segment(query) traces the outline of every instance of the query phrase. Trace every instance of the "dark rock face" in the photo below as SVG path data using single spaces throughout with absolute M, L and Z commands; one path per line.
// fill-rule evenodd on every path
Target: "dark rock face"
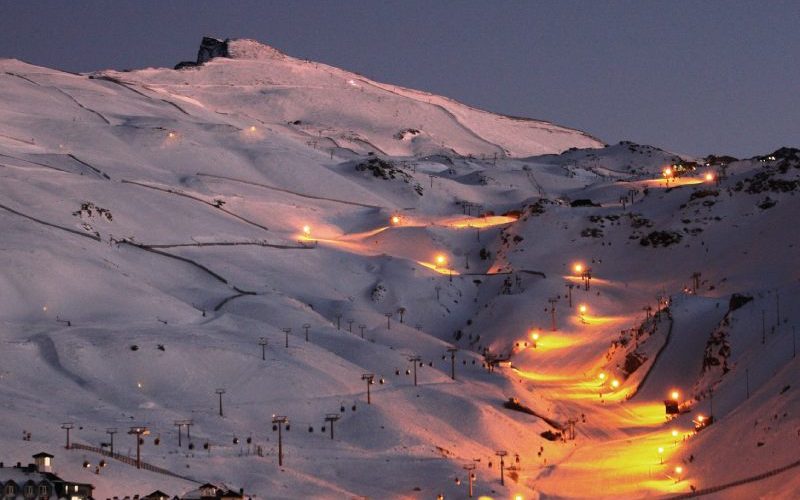
M 196 62 L 192 61 L 182 61 L 173 67 L 177 70 L 198 66 L 216 57 L 230 57 L 228 49 L 228 43 L 229 39 L 221 40 L 211 37 L 203 37 L 198 53 Z
M 228 39 L 223 41 L 212 37 L 203 37 L 200 48 L 198 52 L 197 61 L 198 65 L 208 61 L 215 57 L 229 57 L 228 46 Z

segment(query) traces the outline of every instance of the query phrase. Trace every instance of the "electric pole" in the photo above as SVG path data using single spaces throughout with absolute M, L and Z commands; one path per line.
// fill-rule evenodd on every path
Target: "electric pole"
M 118 432 L 117 428 L 106 428 L 106 433 L 110 435 L 110 449 L 111 455 L 113 458 L 114 452 L 114 434 Z
M 468 484 L 468 492 L 469 498 L 473 498 L 473 482 L 475 479 L 475 475 L 473 471 L 476 469 L 476 464 L 471 463 L 463 466 L 463 469 L 467 470 Z
M 550 303 L 551 321 L 551 325 L 552 331 L 556 331 L 557 329 L 556 316 L 556 309 L 555 305 L 558 299 L 554 298 L 549 298 L 548 301 Z
M 65 447 L 66 449 L 70 449 L 71 448 L 70 441 L 70 431 L 73 427 L 74 429 L 74 425 L 71 421 L 66 423 L 62 423 L 61 428 L 65 430 L 66 430 L 66 443 Z
M 285 334 L 285 348 L 288 348 L 289 346 L 289 333 L 291 332 L 291 328 L 282 328 L 282 330 Z
M 262 360 L 265 360 L 265 349 L 268 344 L 268 342 L 266 338 L 261 336 L 258 343 L 261 347 L 262 353 Z
M 340 321 L 342 317 L 342 314 L 340 313 L 336 313 L 335 318 L 336 316 L 337 324 L 337 330 L 340 330 Z
M 455 380 L 455 354 L 458 350 L 459 349 L 455 347 L 451 347 L 446 350 L 450 353 L 451 363 L 451 379 Z
M 568 294 L 569 306 L 571 309 L 572 305 L 572 291 L 575 286 L 575 284 L 571 283 L 566 283 L 565 285 L 568 289 Z
M 141 468 L 140 447 L 143 441 L 142 436 L 150 434 L 148 427 L 139 426 L 130 427 L 128 434 L 132 435 L 136 435 L 137 452 L 136 465 L 137 468 Z
M 371 373 L 364 373 L 361 377 L 362 380 L 366 381 L 367 387 L 367 400 L 368 404 L 371 404 L 371 400 L 370 385 L 374 383 L 374 379 L 375 375 Z
M 496 451 L 496 455 L 501 458 L 500 459 L 500 477 L 501 485 L 504 485 L 504 458 L 507 454 L 508 453 L 504 450 L 498 450 L 500 451 Z
M 420 356 L 413 356 L 409 358 L 409 360 L 413 364 L 413 368 L 414 386 L 417 386 L 417 363 L 422 361 Z
M 219 398 L 219 416 L 223 418 L 223 414 L 222 395 L 226 392 L 224 388 L 219 388 L 215 390 L 215 393 L 218 394 Z
M 390 320 L 393 314 L 394 313 L 388 312 L 390 313 L 384 313 L 384 314 L 387 318 L 387 329 L 391 329 L 391 325 Z
M 282 426 L 287 424 L 287 431 L 288 429 L 288 417 L 284 416 L 273 416 L 272 420 L 273 426 L 273 431 L 278 430 L 279 441 L 278 452 L 279 466 L 283 466 L 283 459 L 282 436 Z
M 361 334 L 361 338 L 364 339 L 364 331 L 366 327 L 367 326 L 363 324 L 359 324 L 360 334 Z
M 355 320 L 353 319 L 349 319 L 347 320 L 349 329 L 349 333 L 352 333 L 352 327 Z
M 178 427 L 178 443 L 179 447 L 182 447 L 182 440 L 181 442 L 182 434 L 182 429 L 183 425 L 185 425 L 183 421 L 179 420 L 175 420 L 177 421 L 174 421 L 174 425 Z
M 340 418 L 340 414 L 336 413 L 327 413 L 324 421 L 329 422 L 331 440 L 335 439 L 334 438 L 334 422 L 338 421 Z
M 305 341 L 308 342 L 309 342 L 309 330 L 312 324 L 306 323 L 301 326 L 304 328 L 305 332 Z

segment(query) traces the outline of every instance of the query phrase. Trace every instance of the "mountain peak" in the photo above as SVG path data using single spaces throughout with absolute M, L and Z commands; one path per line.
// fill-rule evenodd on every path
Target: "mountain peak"
M 204 36 L 201 41 L 196 61 L 182 61 L 175 66 L 175 69 L 179 69 L 201 65 L 215 58 L 221 57 L 226 58 L 237 59 L 260 60 L 282 58 L 287 57 L 283 53 L 272 47 L 251 39 L 221 39 L 214 37 Z

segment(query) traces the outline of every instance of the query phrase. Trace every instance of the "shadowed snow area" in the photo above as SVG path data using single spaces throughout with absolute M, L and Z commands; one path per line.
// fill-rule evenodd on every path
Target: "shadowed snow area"
M 494 115 L 442 97 L 377 82 L 327 65 L 292 58 L 255 41 L 233 40 L 228 55 L 194 67 L 74 75 L 11 60 L 0 60 L 0 398 L 0 460 L 15 464 L 42 450 L 54 454 L 55 471 L 68 479 L 95 484 L 95 498 L 149 493 L 156 489 L 179 496 L 206 481 L 259 498 L 467 498 L 466 464 L 476 464 L 475 498 L 638 498 L 711 491 L 718 498 L 790 498 L 800 486 L 796 468 L 780 469 L 800 460 L 800 403 L 794 333 L 800 319 L 799 234 L 794 221 L 800 208 L 800 151 L 786 148 L 753 159 L 688 158 L 629 142 L 606 146 L 582 132 L 540 121 Z M 73 422 L 72 442 L 96 447 L 108 441 L 107 428 L 118 428 L 114 452 L 136 457 L 129 426 L 147 425 L 141 459 L 185 479 L 136 468 L 107 456 L 108 467 L 93 473 L 102 455 L 86 449 L 64 449 L 63 422 Z M 273 430 L 273 415 L 290 419 L 282 429 L 283 467 L 278 467 L 278 432 Z M 664 414 L 674 390 L 679 415 Z M 507 451 L 501 485 L 499 450 Z

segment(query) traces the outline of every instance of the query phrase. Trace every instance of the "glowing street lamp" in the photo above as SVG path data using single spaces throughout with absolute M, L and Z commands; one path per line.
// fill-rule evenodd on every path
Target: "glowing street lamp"
M 311 227 L 308 225 L 304 225 L 302 229 L 303 233 L 306 237 L 309 237 L 311 232 Z
M 683 473 L 684 473 L 684 468 L 679 465 L 674 468 L 674 471 L 676 475 L 676 483 L 680 481 L 681 481 Z
M 579 263 L 575 263 L 577 264 L 574 264 L 573 269 L 576 274 L 579 275 L 583 272 L 584 268 L 583 264 Z
M 679 391 L 675 390 L 673 390 L 670 395 L 671 399 L 676 402 L 679 401 L 680 395 Z
M 392 224 L 395 225 L 399 224 L 401 219 L 400 218 L 399 216 L 395 215 L 396 216 L 392 216 L 391 221 Z
M 662 173 L 665 178 L 669 179 L 673 174 L 672 168 L 671 167 L 667 167 L 663 169 Z
M 532 333 L 531 334 L 531 338 L 533 342 L 533 347 L 535 348 L 537 347 L 537 343 L 540 337 L 539 333 L 538 332 L 534 332 Z
M 706 182 L 713 182 L 715 179 L 715 175 L 711 172 L 707 172 L 704 177 Z
M 587 314 L 588 308 L 585 304 L 581 304 L 579 307 L 579 312 L 580 318 L 582 323 L 586 324 L 585 316 L 586 312 Z
M 619 387 L 620 383 L 617 379 L 613 379 L 615 380 L 612 380 L 611 385 L 614 389 L 617 389 Z
M 658 447 L 657 452 L 659 457 L 660 463 L 661 464 L 663 465 L 663 458 L 664 448 L 662 447 Z
M 606 378 L 606 374 L 603 372 L 601 372 L 598 376 L 601 382 L 604 382 Z
M 441 267 L 447 264 L 447 258 L 442 254 L 440 254 L 435 257 L 435 260 L 437 267 Z

